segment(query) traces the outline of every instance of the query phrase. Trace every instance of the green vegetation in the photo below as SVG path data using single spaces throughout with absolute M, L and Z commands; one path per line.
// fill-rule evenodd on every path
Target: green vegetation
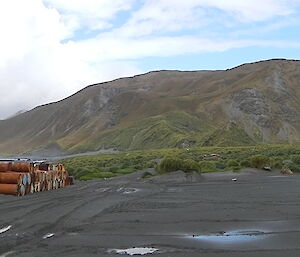
M 62 161 L 65 165 L 70 174 L 74 175 L 76 179 L 85 180 L 96 178 L 107 178 L 150 168 L 155 168 L 160 172 L 170 172 L 180 170 L 187 172 L 193 171 L 202 172 L 229 171 L 238 171 L 242 168 L 252 167 L 261 169 L 265 166 L 269 166 L 273 169 L 289 168 L 294 172 L 300 172 L 300 146 L 288 146 L 274 145 L 272 146 L 231 147 L 200 147 L 187 149 L 165 149 L 134 151 L 130 151 L 113 154 L 104 154 L 92 156 L 86 156 L 67 159 Z M 220 160 L 210 160 L 206 157 L 211 154 L 216 154 L 221 156 Z M 143 178 L 152 176 L 152 173 L 145 171 Z
M 119 149 L 125 149 L 129 150 L 140 149 L 146 149 L 169 148 L 181 146 L 184 141 L 192 142 L 201 145 L 204 143 L 206 135 L 213 129 L 205 118 L 200 119 L 185 112 L 176 112 L 174 111 L 146 118 L 132 123 L 126 124 L 122 127 L 108 132 L 93 141 L 88 147 L 92 149 L 97 150 L 99 146 L 107 148 L 117 147 Z
M 240 171 L 241 167 L 238 161 L 236 160 L 231 159 L 227 161 L 227 165 L 228 169 L 234 171 L 232 172 L 236 172 Z M 244 159 L 242 162 L 245 164 L 244 162 L 246 161 Z M 243 166 L 246 167 L 251 167 L 249 166 Z
M 246 160 L 242 160 L 240 163 L 240 166 L 246 168 L 247 167 L 251 167 L 251 163 L 247 158 Z
M 257 143 L 252 139 L 251 139 L 244 129 L 238 126 L 234 123 L 231 123 L 222 128 L 217 128 L 213 134 L 211 134 L 204 144 L 204 145 L 211 146 L 235 146 L 250 145 L 254 145 Z
M 283 165 L 283 161 L 279 159 L 278 161 L 276 158 L 272 158 L 271 161 L 271 167 L 274 169 L 282 169 L 284 164 Z
M 141 177 L 141 178 L 145 179 L 153 177 L 153 174 L 147 171 L 143 173 Z
M 300 155 L 292 155 L 291 158 L 291 162 L 292 160 L 295 164 L 299 164 L 300 166 Z
M 216 166 L 214 162 L 206 161 L 202 161 L 201 160 L 200 165 L 201 172 L 205 173 L 208 172 L 216 172 L 217 170 Z
M 255 155 L 250 158 L 251 167 L 252 166 L 254 168 L 258 168 L 260 169 L 266 166 L 270 166 L 270 158 L 268 156 L 262 155 Z
M 180 170 L 185 172 L 189 172 L 194 171 L 200 172 L 200 168 L 199 164 L 195 161 L 190 159 L 182 159 L 174 157 L 165 157 L 160 163 L 157 170 L 161 173 L 176 171 Z
M 227 167 L 238 167 L 239 165 L 238 161 L 230 159 L 230 160 L 227 161 Z
M 225 169 L 226 168 L 226 164 L 225 163 L 221 161 L 217 161 L 216 163 L 215 161 L 215 165 L 216 169 L 220 171 Z
M 284 169 L 289 169 L 293 172 L 296 173 L 300 173 L 300 165 L 293 162 L 285 164 L 283 166 Z
M 124 152 L 116 154 L 103 154 L 92 156 L 85 156 L 67 159 L 62 161 L 65 165 L 70 174 L 74 176 L 76 179 L 85 180 L 95 178 L 99 178 L 110 177 L 125 174 L 129 174 L 136 171 L 145 169 L 150 168 L 155 168 L 158 160 L 169 154 L 169 150 L 150 150 L 146 151 L 132 151 Z M 179 150 L 173 149 L 174 154 L 179 153 Z

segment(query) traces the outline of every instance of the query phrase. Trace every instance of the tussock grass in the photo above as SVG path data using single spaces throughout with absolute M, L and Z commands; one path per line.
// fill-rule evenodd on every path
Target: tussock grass
M 196 161 L 189 159 L 184 159 L 173 157 L 165 157 L 161 162 L 158 167 L 158 172 L 163 173 L 171 172 L 180 170 L 185 172 L 189 172 L 194 171 L 200 172 L 200 166 Z
M 265 166 L 271 166 L 272 169 L 280 169 L 283 167 L 288 167 L 295 172 L 300 172 L 300 146 L 286 145 L 263 145 L 259 146 L 237 147 L 197 147 L 188 149 L 180 149 L 176 148 L 170 149 L 157 149 L 121 152 L 116 154 L 103 154 L 92 156 L 86 156 L 67 159 L 62 161 L 66 166 L 70 174 L 74 175 L 76 179 L 85 180 L 96 178 L 103 178 L 116 176 L 125 174 L 129 174 L 136 171 L 151 168 L 155 168 L 161 172 L 169 172 L 177 170 L 182 170 L 186 172 L 194 171 L 203 172 L 228 171 L 238 171 L 242 168 L 248 167 L 261 168 Z M 205 160 L 204 155 L 215 154 L 221 155 L 222 159 L 218 161 Z

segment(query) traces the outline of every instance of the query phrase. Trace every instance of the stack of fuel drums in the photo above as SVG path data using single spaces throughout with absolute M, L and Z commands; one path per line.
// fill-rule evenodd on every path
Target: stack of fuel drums
M 26 194 L 30 194 L 38 192 L 51 190 L 60 188 L 74 184 L 74 180 L 67 172 L 62 164 L 51 164 L 42 162 L 42 163 L 25 162 L 13 161 L 5 161 L 0 163 L 0 194 L 14 195 L 19 196 L 23 196 Z

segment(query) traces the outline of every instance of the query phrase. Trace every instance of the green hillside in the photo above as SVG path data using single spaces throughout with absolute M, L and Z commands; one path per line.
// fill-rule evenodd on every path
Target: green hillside
M 182 148 L 197 146 L 236 146 L 264 144 L 288 144 L 300 142 L 300 62 L 285 60 L 270 60 L 238 66 L 230 70 L 181 72 L 182 71 L 159 71 L 90 86 L 67 98 L 57 102 L 37 107 L 32 110 L 6 120 L 0 121 L 0 155 L 26 152 L 53 151 L 53 154 L 72 153 L 114 148 L 121 150 L 152 149 L 177 147 Z

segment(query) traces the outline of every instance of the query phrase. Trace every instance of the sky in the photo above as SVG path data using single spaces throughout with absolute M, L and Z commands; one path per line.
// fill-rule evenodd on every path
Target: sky
M 0 119 L 4 119 L 21 110 L 29 110 L 36 106 L 65 98 L 88 85 L 126 76 L 131 76 L 149 71 L 165 69 L 180 70 L 227 69 L 243 63 L 275 58 L 300 59 L 300 0 L 254 0 L 248 1 L 232 0 L 32 0 L 0 0 L 0 87 L 1 91 L 0 112 Z

